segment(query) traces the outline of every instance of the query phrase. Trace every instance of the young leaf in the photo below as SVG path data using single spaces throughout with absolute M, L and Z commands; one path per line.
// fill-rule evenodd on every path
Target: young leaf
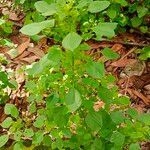
M 76 89 L 72 88 L 72 90 L 71 88 L 68 94 L 67 94 L 65 99 L 65 103 L 67 106 L 70 112 L 74 112 L 75 111 L 80 107 L 81 103 L 81 99 L 80 94 Z
M 13 121 L 11 117 L 6 118 L 2 123 L 1 126 L 4 128 L 9 128 L 11 125 Z
M 33 124 L 35 127 L 40 128 L 45 124 L 45 118 L 46 120 L 45 116 L 38 116 L 36 119 L 36 120 Z
M 110 2 L 108 1 L 95 1 L 91 2 L 88 8 L 88 11 L 92 13 L 97 13 L 106 9 L 110 4 Z
M 17 144 L 16 142 L 13 148 L 13 150 L 24 150 L 24 147 L 22 143 L 21 142 L 17 142 Z
M 32 129 L 25 129 L 24 133 L 23 133 L 25 137 L 31 137 L 35 134 L 34 133 Z
M 148 13 L 148 8 L 141 6 L 140 5 L 137 9 L 138 17 L 140 18 L 144 16 Z
M 7 142 L 9 139 L 9 135 L 1 135 L 0 138 L 0 148 L 4 146 Z
M 106 58 L 111 59 L 118 59 L 119 58 L 119 54 L 115 52 L 111 49 L 109 48 L 104 48 L 102 51 L 102 53 Z
M 115 34 L 115 32 L 114 31 L 117 26 L 117 23 L 112 23 L 106 22 L 104 23 L 99 23 L 99 25 L 97 25 L 97 26 L 93 28 L 93 30 L 96 34 L 98 40 L 99 40 L 103 37 L 101 36 L 107 36 L 105 37 L 112 38 Z
M 5 106 L 4 110 L 5 114 L 10 115 L 13 117 L 17 118 L 19 114 L 18 110 L 15 105 L 7 103 Z
M 55 14 L 57 11 L 56 5 L 54 4 L 50 4 L 50 6 L 47 2 L 43 1 L 39 1 L 35 3 L 35 7 L 37 10 L 37 11 L 41 12 L 43 16 L 49 16 Z
M 81 36 L 80 36 L 76 33 L 74 32 L 69 33 L 65 38 L 64 38 L 62 42 L 62 46 L 66 49 L 73 51 L 79 46 L 82 40 Z
M 92 63 L 88 63 L 86 69 L 87 73 L 91 76 L 95 78 L 102 78 L 103 77 L 105 73 L 104 64 L 100 62 L 90 62 Z
M 44 29 L 49 27 L 53 27 L 54 25 L 54 19 L 50 20 L 48 20 L 37 23 L 33 23 L 26 25 L 23 27 L 22 27 L 20 31 L 24 34 L 27 35 L 32 36 L 37 34 L 43 30 Z
M 137 143 L 133 143 L 129 146 L 129 150 L 141 150 L 140 145 Z

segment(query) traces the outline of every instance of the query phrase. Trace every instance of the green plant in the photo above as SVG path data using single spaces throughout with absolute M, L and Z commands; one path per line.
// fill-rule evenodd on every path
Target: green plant
M 142 49 L 138 49 L 137 52 L 139 55 L 139 59 L 142 60 L 146 60 L 150 58 L 150 47 L 145 47 Z
M 37 2 L 35 6 L 37 10 L 47 17 L 47 20 L 42 20 L 42 22 L 35 22 L 24 26 L 21 30 L 22 33 L 32 36 L 38 34 L 42 31 L 44 33 L 48 32 L 49 36 L 53 37 L 60 42 L 60 39 L 63 39 L 61 44 L 50 47 L 48 52 L 40 61 L 33 64 L 31 68 L 25 70 L 27 75 L 25 87 L 29 94 L 27 101 L 29 105 L 21 114 L 15 105 L 7 103 L 4 108 L 4 111 L 7 117 L 0 125 L 7 130 L 0 137 L 0 147 L 4 146 L 11 137 L 14 142 L 14 150 L 29 148 L 36 149 L 40 148 L 47 149 L 80 149 L 121 150 L 124 148 L 129 148 L 130 150 L 139 149 L 139 141 L 148 141 L 150 138 L 150 119 L 149 114 L 139 114 L 136 110 L 129 108 L 130 104 L 129 98 L 125 96 L 120 96 L 118 92 L 118 88 L 115 84 L 115 78 L 110 74 L 106 74 L 105 71 L 104 63 L 99 61 L 97 62 L 93 61 L 91 57 L 85 54 L 85 51 L 90 49 L 90 46 L 85 43 L 84 42 L 88 33 L 93 37 L 100 40 L 104 37 L 110 38 L 114 36 L 117 24 L 113 22 L 105 22 L 104 18 L 102 17 L 106 9 L 111 3 L 108 1 L 99 1 L 83 0 L 78 2 L 71 0 L 66 1 L 62 0 L 58 0 L 51 4 L 41 1 Z M 120 56 L 107 47 L 101 53 L 108 59 L 116 59 Z M 118 3 L 126 6 L 126 1 L 116 2 Z M 91 24 L 84 29 L 84 26 L 86 21 Z

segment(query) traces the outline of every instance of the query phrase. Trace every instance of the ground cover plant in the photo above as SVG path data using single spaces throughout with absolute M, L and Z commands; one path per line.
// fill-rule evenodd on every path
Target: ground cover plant
M 149 1 L 140 2 L 136 1 L 133 3 L 123 0 L 119 1 L 115 1 L 71 0 L 58 0 L 32 1 L 27 0 L 19 1 L 17 0 L 13 7 L 21 7 L 26 13 L 24 21 L 24 26 L 19 29 L 21 33 L 29 36 L 36 44 L 43 36 L 54 39 L 54 44 L 49 47 L 47 52 L 38 62 L 34 62 L 31 66 L 22 66 L 20 72 L 25 72 L 25 78 L 24 87 L 27 94 L 26 100 L 27 105 L 23 111 L 13 103 L 9 103 L 10 96 L 6 89 L 11 89 L 15 91 L 17 88 L 16 81 L 10 80 L 14 74 L 4 70 L 3 68 L 8 62 L 2 55 L 1 60 L 0 82 L 1 80 L 0 93 L 0 103 L 4 107 L 5 120 L 0 124 L 4 134 L 0 135 L 0 147 L 3 149 L 12 149 L 16 150 L 27 149 L 68 149 L 111 150 L 124 150 L 122 149 L 136 150 L 140 149 L 140 142 L 149 141 L 150 137 L 150 118 L 149 113 L 139 113 L 136 109 L 132 108 L 130 98 L 125 94 L 119 94 L 119 87 L 115 84 L 116 78 L 104 68 L 107 61 L 114 60 L 121 58 L 119 54 L 108 47 L 103 48 L 100 52 L 104 59 L 96 61 L 86 53 L 93 48 L 85 42 L 90 39 L 98 41 L 110 41 L 117 33 L 121 33 L 128 29 L 132 32 L 139 31 L 149 34 L 147 18 L 149 14 Z M 8 38 L 13 31 L 7 33 L 8 29 L 12 29 L 13 23 L 8 21 L 6 16 L 2 16 L 0 24 L 1 31 L 4 35 L 1 41 L 2 45 L 15 48 L 15 46 Z M 149 47 L 147 46 L 137 50 L 136 53 L 141 61 L 149 60 Z M 10 141 L 11 145 L 6 146 Z

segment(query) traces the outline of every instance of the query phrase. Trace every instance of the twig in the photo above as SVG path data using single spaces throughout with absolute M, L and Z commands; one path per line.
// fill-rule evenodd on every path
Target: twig
M 105 39 L 101 41 L 105 42 L 118 43 L 119 44 L 133 46 L 142 47 L 146 47 L 150 46 L 150 44 L 137 43 L 131 42 L 125 42 L 121 41 L 109 40 Z

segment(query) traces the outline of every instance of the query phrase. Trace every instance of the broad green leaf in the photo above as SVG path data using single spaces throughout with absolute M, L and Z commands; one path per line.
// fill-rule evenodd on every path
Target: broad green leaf
M 26 137 L 31 137 L 35 134 L 34 133 L 32 129 L 25 129 L 24 133 L 22 134 Z
M 110 4 L 110 2 L 108 1 L 94 1 L 90 3 L 88 9 L 89 12 L 93 13 L 97 13 L 106 9 Z
M 76 33 L 74 32 L 69 33 L 65 38 L 64 38 L 62 42 L 62 46 L 66 49 L 73 51 L 79 46 L 82 40 L 81 36 L 80 36 Z
M 43 30 L 44 29 L 49 27 L 53 27 L 54 25 L 54 20 L 45 20 L 47 21 L 43 21 L 38 23 L 33 23 L 26 25 L 23 27 L 22 27 L 20 31 L 24 34 L 27 35 L 32 36 L 37 34 Z
M 19 114 L 18 110 L 14 104 L 10 104 L 8 102 L 5 106 L 4 110 L 5 114 L 10 115 L 13 117 L 17 118 Z
M 4 128 L 9 128 L 13 122 L 12 118 L 11 117 L 7 117 L 2 123 L 1 126 Z
M 89 112 L 85 119 L 86 123 L 91 129 L 95 131 L 99 131 L 101 129 L 102 125 L 102 116 L 101 112 Z
M 144 16 L 148 13 L 148 8 L 141 6 L 140 5 L 137 9 L 138 17 L 140 18 Z
M 120 124 L 120 123 L 124 122 L 124 117 L 121 111 L 115 111 L 117 112 L 112 112 L 111 114 L 111 118 L 116 124 Z
M 70 112 L 74 112 L 75 111 L 80 107 L 81 103 L 81 98 L 80 94 L 76 89 L 72 88 L 72 90 L 71 88 L 69 92 L 66 96 L 65 99 L 65 103 L 68 108 Z
M 91 150 L 105 150 L 105 147 L 102 141 L 100 140 L 102 139 L 95 139 L 93 144 L 91 146 Z
M 118 3 L 122 6 L 127 6 L 128 4 L 129 3 L 125 0 L 116 0 L 114 1 Z
M 38 116 L 36 119 L 36 120 L 33 124 L 35 127 L 40 128 L 45 124 L 45 118 L 46 120 L 45 116 Z
M 140 145 L 137 143 L 133 143 L 129 146 L 129 150 L 141 150 Z
M 119 54 L 115 52 L 111 49 L 109 48 L 104 48 L 102 51 L 102 53 L 106 58 L 111 59 L 118 59 L 119 58 Z
M 110 141 L 119 147 L 122 147 L 124 143 L 125 139 L 125 136 L 119 132 L 117 131 L 113 132 L 113 133 L 111 137 Z
M 15 143 L 15 144 L 13 148 L 13 150 L 24 150 L 24 146 L 23 146 L 22 142 L 19 142 Z
M 55 66 L 59 64 L 61 60 L 62 56 L 62 50 L 58 47 L 52 47 L 51 49 L 50 47 L 47 58 L 50 60 L 50 64 L 53 66 Z
M 78 9 L 81 9 L 86 6 L 93 1 L 91 0 L 80 0 L 78 5 L 77 6 Z
M 100 79 L 104 76 L 105 72 L 104 64 L 100 62 L 91 62 L 87 64 L 86 70 L 89 75 L 95 78 L 99 78 Z
M 148 113 L 142 113 L 144 114 L 139 114 L 141 115 L 137 116 L 137 119 L 146 125 L 149 125 L 150 127 L 150 114 Z
M 56 13 L 57 12 L 57 8 L 55 4 L 50 4 L 50 6 L 47 2 L 43 1 L 39 1 L 35 3 L 35 7 L 37 10 L 37 11 L 41 12 L 43 16 L 50 16 Z
M 0 148 L 4 146 L 7 142 L 9 139 L 9 135 L 1 135 L 0 138 Z
M 103 23 L 99 23 L 95 28 L 94 26 L 93 30 L 96 34 L 98 40 L 102 40 L 100 39 L 104 36 L 109 38 L 113 38 L 111 37 L 115 36 L 115 34 L 114 30 L 116 29 L 117 25 L 117 23 L 112 23 L 107 22 Z
M 32 144 L 39 145 L 43 140 L 44 132 L 40 131 L 37 131 L 34 135 L 33 137 Z

